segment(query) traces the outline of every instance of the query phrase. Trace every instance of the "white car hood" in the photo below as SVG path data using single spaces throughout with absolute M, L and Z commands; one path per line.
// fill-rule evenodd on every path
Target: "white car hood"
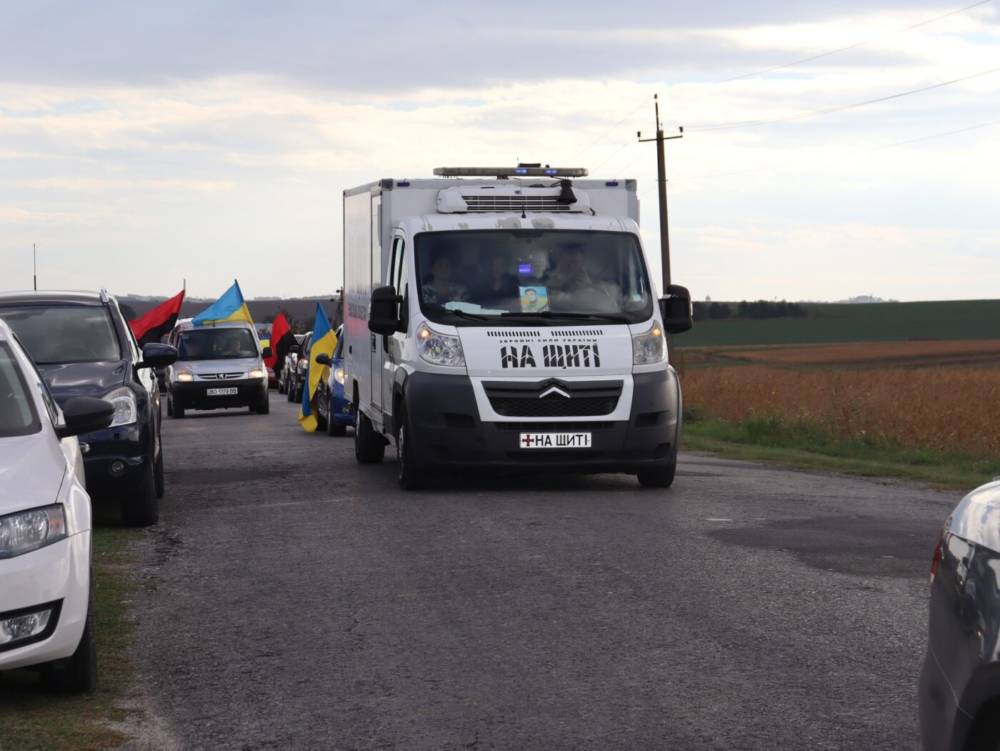
M 542 327 L 458 327 L 469 376 L 477 377 L 542 377 L 556 375 L 584 377 L 595 377 L 630 374 L 632 369 L 632 345 L 629 327 L 624 324 L 581 325 Z
M 6 438 L 0 438 L 0 515 L 56 502 L 59 490 L 66 473 L 66 459 L 58 444 L 50 434 L 41 431 L 32 435 Z

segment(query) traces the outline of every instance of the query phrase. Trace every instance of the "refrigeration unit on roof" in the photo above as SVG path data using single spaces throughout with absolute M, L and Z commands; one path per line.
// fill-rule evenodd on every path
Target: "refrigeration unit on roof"
M 567 202 L 567 193 L 561 184 L 550 187 L 529 187 L 511 183 L 507 184 L 484 184 L 460 185 L 440 190 L 437 199 L 437 209 L 439 213 L 484 213 L 501 212 L 590 213 L 591 207 L 589 195 L 580 189 L 572 188 L 572 202 Z

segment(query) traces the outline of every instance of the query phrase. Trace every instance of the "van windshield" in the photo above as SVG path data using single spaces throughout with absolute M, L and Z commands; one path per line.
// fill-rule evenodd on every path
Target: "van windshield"
M 652 296 L 639 244 L 635 235 L 622 232 L 559 230 L 491 230 L 425 233 L 415 236 L 416 270 L 421 311 L 431 320 L 456 325 L 494 324 L 502 317 L 506 323 L 542 324 L 551 319 L 583 319 L 629 323 L 643 322 L 652 315 Z
M 181 332 L 178 341 L 178 360 L 207 360 L 251 358 L 259 355 L 256 343 L 250 331 L 242 328 L 210 328 L 204 329 L 189 330 Z

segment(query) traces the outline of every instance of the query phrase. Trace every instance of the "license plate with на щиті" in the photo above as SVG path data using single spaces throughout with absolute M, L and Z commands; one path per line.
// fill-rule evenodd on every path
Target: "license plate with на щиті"
M 225 388 L 209 388 L 206 392 L 208 396 L 221 396 L 238 395 L 238 387 L 227 387 Z
M 561 432 L 557 433 L 520 433 L 519 447 L 523 449 L 559 449 L 590 448 L 592 433 L 588 432 Z

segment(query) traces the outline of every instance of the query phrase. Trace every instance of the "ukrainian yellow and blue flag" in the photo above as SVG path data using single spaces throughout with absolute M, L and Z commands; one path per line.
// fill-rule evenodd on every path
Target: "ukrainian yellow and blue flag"
M 234 281 L 233 285 L 214 303 L 193 317 L 192 322 L 196 326 L 238 321 L 253 322 L 239 286 L 238 281 Z
M 328 376 L 329 367 L 316 362 L 316 357 L 322 352 L 332 358 L 337 344 L 337 338 L 334 329 L 321 305 L 317 303 L 316 315 L 307 363 L 306 382 L 303 392 L 301 410 L 299 420 L 304 430 L 308 432 L 315 432 L 318 426 L 312 402 L 316 389 L 321 380 Z

